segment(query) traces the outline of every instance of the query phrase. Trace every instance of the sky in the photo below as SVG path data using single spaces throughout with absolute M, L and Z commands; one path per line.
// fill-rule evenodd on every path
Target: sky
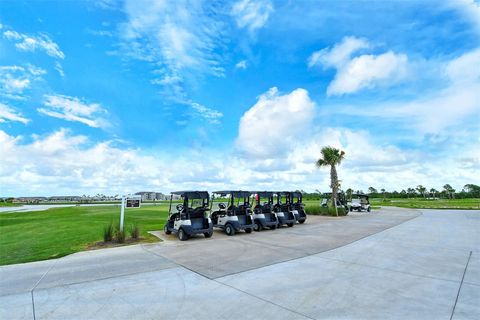
M 146 191 L 242 189 L 329 191 L 329 168 L 315 168 L 321 147 L 329 145 L 344 150 L 346 155 L 338 170 L 342 189 L 367 190 L 369 186 L 393 191 L 421 185 L 439 190 L 447 183 L 460 191 L 465 184 L 480 184 L 480 2 L 475 0 L 431 1 L 276 1 L 272 0 L 202 1 L 127 0 L 123 1 L 4 1 L 0 2 L 0 196 L 91 195 L 101 193 L 110 195 Z

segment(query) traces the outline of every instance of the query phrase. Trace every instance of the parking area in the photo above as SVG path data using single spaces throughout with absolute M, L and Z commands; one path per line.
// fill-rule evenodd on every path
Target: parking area
M 218 230 L 210 240 L 200 236 L 181 243 L 175 236 L 162 236 L 165 241 L 161 243 L 83 252 L 59 259 L 25 264 L 0 267 L 0 319 L 7 319 L 180 319 L 262 319 L 270 316 L 279 319 L 451 319 L 480 319 L 480 303 L 480 211 L 445 211 L 387 208 L 371 213 L 338 218 L 309 216 L 306 224 L 277 230 L 248 234 L 240 233 L 230 238 Z

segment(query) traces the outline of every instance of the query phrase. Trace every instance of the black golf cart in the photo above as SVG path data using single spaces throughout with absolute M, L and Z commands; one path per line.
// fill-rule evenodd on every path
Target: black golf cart
M 248 200 L 250 196 L 250 193 L 246 191 L 219 191 L 213 192 L 223 198 L 228 197 L 228 206 L 222 202 L 218 203 L 218 210 L 213 211 L 210 216 L 213 223 L 213 226 L 224 230 L 226 234 L 230 236 L 241 230 L 245 230 L 246 233 L 251 233 L 254 228 L 254 221 Z M 212 206 L 214 203 L 214 197 L 212 197 Z
M 352 194 L 352 198 L 348 205 L 350 211 L 356 210 L 357 211 L 365 211 L 370 212 L 371 210 L 371 206 L 369 202 L 369 196 L 365 194 L 359 193 L 355 193 L 357 194 Z
M 294 215 L 297 222 L 301 224 L 303 224 L 306 220 L 307 216 L 305 210 L 305 206 L 302 201 L 302 196 L 301 192 L 294 191 L 296 192 L 286 192 L 287 197 L 286 195 L 287 205 L 288 203 L 290 205 L 290 209 Z
M 276 229 L 278 224 L 277 214 L 273 212 L 273 193 L 266 191 L 251 191 L 252 195 L 254 196 L 255 206 L 253 211 L 255 220 L 255 230 L 259 231 L 265 228 L 268 228 L 272 230 Z
M 179 239 L 182 241 L 188 240 L 189 237 L 196 234 L 204 234 L 205 238 L 210 238 L 213 233 L 213 225 L 210 218 L 206 217 L 206 213 L 209 209 L 209 193 L 206 191 L 178 191 L 171 193 L 169 212 L 169 217 L 164 227 L 164 231 L 166 234 L 177 233 Z M 178 203 L 175 207 L 175 209 L 172 208 L 173 198 L 174 195 L 180 196 L 184 203 Z
M 273 192 L 276 197 L 276 202 L 273 207 L 273 211 L 275 212 L 278 219 L 278 227 L 286 225 L 289 227 L 293 227 L 296 221 L 296 219 L 293 213 L 290 209 L 290 205 L 287 202 L 287 192 Z

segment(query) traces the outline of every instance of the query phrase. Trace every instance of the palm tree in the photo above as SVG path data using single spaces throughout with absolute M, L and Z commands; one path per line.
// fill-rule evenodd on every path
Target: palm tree
M 385 200 L 386 195 L 386 191 L 383 187 L 381 190 L 381 191 L 383 195 L 383 199 Z
M 435 188 L 431 188 L 430 191 L 430 192 L 432 195 L 434 199 L 436 197 L 436 193 L 438 192 Z
M 371 194 L 377 193 L 377 191 L 374 187 L 370 187 L 368 188 L 369 194 L 370 194 L 373 195 Z
M 335 166 L 339 165 L 344 158 L 345 152 L 330 146 L 326 146 L 321 149 L 321 153 L 322 157 L 316 161 L 316 166 L 319 168 L 326 166 L 330 166 L 330 174 L 331 184 L 330 186 L 332 190 L 332 204 L 333 202 L 336 209 L 337 207 L 336 203 L 339 184 L 338 176 Z M 336 211 L 337 217 L 338 215 L 338 211 Z
M 346 191 L 347 200 L 351 201 L 352 199 L 352 195 L 354 190 L 350 188 L 349 187 Z

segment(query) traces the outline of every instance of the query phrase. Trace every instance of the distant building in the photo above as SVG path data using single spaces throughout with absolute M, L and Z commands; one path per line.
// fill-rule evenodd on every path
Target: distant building
M 19 197 L 14 199 L 14 202 L 27 203 L 37 203 L 49 200 L 45 197 Z
M 143 191 L 142 192 L 138 192 L 134 194 L 136 195 L 140 195 L 142 201 L 150 201 L 161 200 L 165 200 L 165 195 L 161 193 L 157 192 L 153 192 Z
M 82 197 L 78 196 L 53 196 L 48 198 L 49 201 L 60 202 L 77 202 L 82 200 Z

